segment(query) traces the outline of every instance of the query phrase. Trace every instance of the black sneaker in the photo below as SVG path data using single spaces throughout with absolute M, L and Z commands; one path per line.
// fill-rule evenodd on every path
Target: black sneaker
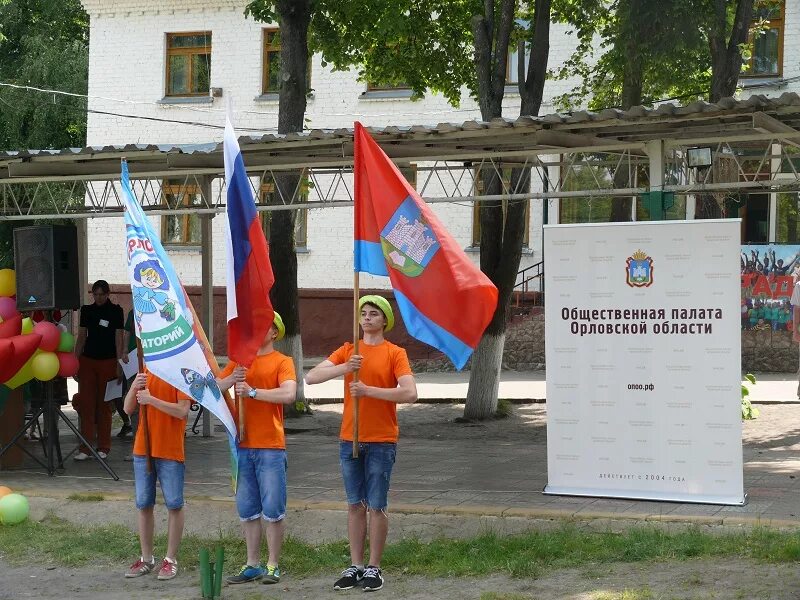
M 357 585 L 361 581 L 364 575 L 365 570 L 353 565 L 341 572 L 341 577 L 334 583 L 334 590 L 346 590 L 351 589 Z
M 120 430 L 117 435 L 117 437 L 121 438 L 125 438 L 132 434 L 132 427 L 131 425 L 123 424 Z
M 380 590 L 383 586 L 384 582 L 382 575 L 381 569 L 377 567 L 368 565 L 365 569 L 361 582 L 362 587 L 365 592 Z

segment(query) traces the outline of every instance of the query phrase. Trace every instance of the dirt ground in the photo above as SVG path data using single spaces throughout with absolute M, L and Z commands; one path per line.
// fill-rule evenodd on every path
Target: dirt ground
M 386 573 L 386 586 L 379 597 L 390 599 L 479 599 L 484 592 L 491 600 L 556 599 L 572 600 L 743 599 L 800 599 L 800 570 L 796 564 L 765 564 L 750 560 L 728 559 L 703 559 L 697 560 L 620 564 L 601 564 L 548 572 L 538 579 L 515 579 L 489 572 L 482 578 L 413 578 L 395 570 Z M 182 600 L 200 597 L 197 571 L 183 572 L 172 582 L 159 582 L 153 577 L 127 581 L 121 576 L 128 564 L 102 564 L 81 568 L 67 568 L 43 564 L 12 564 L 5 560 L 0 547 L 0 600 L 17 600 L 22 598 L 108 600 L 151 598 Z M 544 405 L 516 405 L 509 418 L 481 424 L 456 423 L 464 405 L 402 405 L 398 414 L 403 438 L 464 439 L 495 442 L 525 440 L 542 443 L 546 437 Z M 509 535 L 534 528 L 559 526 L 557 522 L 507 518 L 441 515 L 403 515 L 393 515 L 390 541 L 413 536 L 424 540 L 439 537 L 469 537 L 488 530 Z M 760 419 L 744 424 L 743 443 L 753 452 L 768 448 L 800 449 L 800 414 L 800 405 L 762 405 Z M 359 590 L 334 593 L 331 585 L 337 573 L 295 580 L 289 572 L 278 586 L 255 584 L 223 588 L 224 599 L 251 600 L 258 598 L 316 599 L 339 598 L 361 594 Z M 58 516 L 74 522 L 119 523 L 134 529 L 136 520 L 128 501 L 72 502 L 48 498 L 32 498 L 32 518 L 40 519 L 57 507 Z M 344 512 L 308 510 L 288 514 L 293 536 L 313 543 L 346 538 Z M 318 405 L 313 420 L 300 419 L 286 423 L 291 428 L 312 427 L 316 434 L 336 436 L 341 416 L 341 405 Z M 187 532 L 237 530 L 231 511 L 201 511 L 206 515 L 202 521 L 187 520 Z M 602 529 L 623 529 L 634 522 L 594 520 L 581 526 Z M 163 530 L 164 515 L 157 510 L 157 529 Z
M 695 560 L 682 562 L 600 565 L 557 571 L 538 579 L 515 579 L 489 574 L 482 578 L 428 578 L 404 576 L 400 573 L 386 573 L 386 587 L 376 594 L 378 598 L 417 600 L 479 599 L 482 593 L 495 593 L 497 600 L 616 600 L 705 599 L 732 600 L 736 599 L 787 600 L 800 598 L 800 574 L 796 565 L 765 565 L 750 561 Z M 40 565 L 10 566 L 0 561 L 0 600 L 32 598 L 60 600 L 76 598 L 88 600 L 127 600 L 131 599 L 188 600 L 200 597 L 197 573 L 182 573 L 174 581 L 160 582 L 153 576 L 127 581 L 120 576 L 123 565 L 118 565 L 73 569 L 48 568 Z M 280 584 L 271 587 L 257 583 L 222 588 L 225 600 L 288 599 L 324 599 L 359 597 L 362 592 L 356 589 L 344 592 L 334 592 L 331 587 L 336 574 L 295 580 L 288 572 Z

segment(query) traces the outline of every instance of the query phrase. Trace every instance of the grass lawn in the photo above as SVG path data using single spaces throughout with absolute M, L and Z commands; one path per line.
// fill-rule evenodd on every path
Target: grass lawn
M 633 527 L 621 532 L 594 532 L 566 524 L 560 528 L 509 536 L 488 534 L 465 540 L 444 539 L 427 542 L 410 539 L 388 544 L 382 565 L 389 571 L 432 577 L 461 576 L 481 577 L 488 573 L 504 573 L 514 577 L 536 578 L 544 572 L 557 569 L 617 563 L 734 557 L 779 563 L 797 561 L 800 557 L 800 532 L 786 532 L 763 528 L 756 528 L 733 533 L 708 532 L 698 527 L 676 532 L 667 532 L 656 526 Z M 14 526 L 0 526 L 0 557 L 12 563 L 20 563 L 33 558 L 39 563 L 67 566 L 80 566 L 92 563 L 124 563 L 139 554 L 138 538 L 131 531 L 121 526 L 90 526 L 73 524 L 55 517 L 49 517 L 41 522 L 28 522 Z M 314 545 L 288 537 L 285 543 L 281 563 L 295 578 L 338 570 L 350 561 L 346 541 Z M 196 568 L 200 549 L 224 546 L 226 564 L 235 566 L 245 563 L 245 544 L 240 536 L 222 536 L 210 530 L 206 537 L 184 536 L 180 552 L 181 566 Z M 630 598 L 648 598 L 647 590 L 631 590 Z M 164 535 L 156 538 L 156 548 L 165 548 Z M 497 600 L 513 600 L 500 596 Z

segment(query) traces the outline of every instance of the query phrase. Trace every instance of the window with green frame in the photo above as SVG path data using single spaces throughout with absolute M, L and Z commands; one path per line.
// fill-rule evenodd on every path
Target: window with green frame
M 775 241 L 779 243 L 796 244 L 800 243 L 800 192 L 782 192 L 777 194 L 776 237 Z
M 165 245 L 193 246 L 201 244 L 201 231 L 199 215 L 190 213 L 186 214 L 162 215 L 161 236 Z M 172 209 L 184 208 L 194 206 L 202 206 L 202 196 L 198 185 L 180 180 L 166 180 L 162 186 L 162 200 L 165 207 Z
M 275 28 L 268 28 L 263 31 L 262 82 L 262 94 L 277 94 L 280 90 L 281 48 L 281 34 L 279 29 Z M 309 58 L 307 69 L 307 87 L 310 91 L 311 85 L 311 58 Z
M 196 96 L 208 96 L 210 88 L 211 32 L 172 33 L 167 34 L 166 93 L 167 97 Z
M 295 249 L 306 249 L 308 240 L 308 209 L 297 209 L 295 217 Z M 261 204 L 281 204 L 277 200 L 277 191 L 274 182 L 270 180 L 266 180 L 261 182 L 260 191 L 260 200 Z M 265 236 L 269 241 L 269 231 L 272 211 L 261 211 L 259 214 Z M 307 202 L 308 198 L 308 192 L 310 185 L 308 179 L 306 177 L 301 184 L 301 190 L 297 202 Z
M 473 202 L 473 213 L 472 236 L 471 247 L 476 248 L 480 246 L 481 229 L 480 222 L 480 202 Z M 529 244 L 530 232 L 530 220 L 531 202 L 527 199 L 524 213 L 525 229 L 523 240 L 523 247 L 527 248 Z M 512 168 L 502 168 L 503 187 L 504 193 L 511 194 L 511 184 Z M 476 194 L 479 195 L 483 193 L 484 185 L 479 173 L 475 172 L 475 182 Z M 504 221 L 507 213 L 508 200 L 503 200 L 502 203 Z
M 749 41 L 751 47 L 749 59 L 745 62 L 745 69 L 742 74 L 746 77 L 760 77 L 781 76 L 783 59 L 785 0 L 756 0 L 754 8 L 753 23 L 760 26 L 754 27 Z

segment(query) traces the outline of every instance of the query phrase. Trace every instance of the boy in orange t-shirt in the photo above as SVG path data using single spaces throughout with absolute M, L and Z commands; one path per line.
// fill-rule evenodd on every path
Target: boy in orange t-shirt
M 352 563 L 334 584 L 334 590 L 346 590 L 360 584 L 365 591 L 374 591 L 382 588 L 384 582 L 380 564 L 388 530 L 387 512 L 389 483 L 394 462 L 399 432 L 396 413 L 397 403 L 414 403 L 417 399 L 416 385 L 405 350 L 385 340 L 383 332 L 391 330 L 394 324 L 394 316 L 388 301 L 380 296 L 363 296 L 359 302 L 363 338 L 359 345 L 359 354 L 354 354 L 353 344 L 346 343 L 308 373 L 305 381 L 310 384 L 319 383 L 344 375 L 345 379 L 343 418 L 340 431 L 340 461 L 348 505 L 348 534 Z M 354 398 L 359 398 L 359 458 L 352 456 Z M 369 528 L 370 550 L 368 563 L 364 567 L 364 552 L 367 530 Z M 359 381 L 354 381 L 354 371 L 358 371 Z
M 153 552 L 154 518 L 153 511 L 156 493 L 156 479 L 160 484 L 168 512 L 168 531 L 167 550 L 158 574 L 158 580 L 173 579 L 177 574 L 178 567 L 176 558 L 184 526 L 183 500 L 184 478 L 184 432 L 191 401 L 189 397 L 148 371 L 136 375 L 125 398 L 124 409 L 127 414 L 132 415 L 139 406 L 147 406 L 146 427 L 140 423 L 134 443 L 133 456 L 136 507 L 139 511 L 138 525 L 141 551 L 141 556 L 129 569 L 125 576 L 129 578 L 138 577 L 149 573 L 156 567 Z M 148 473 L 146 433 L 149 439 L 152 470 Z
M 284 336 L 285 329 L 280 315 L 276 312 L 273 322 L 248 370 L 231 361 L 216 379 L 223 391 L 235 384 L 237 394 L 243 398 L 245 420 L 244 435 L 238 444 L 238 473 L 236 497 L 237 510 L 242 523 L 247 549 L 247 562 L 236 575 L 226 578 L 229 584 L 246 583 L 260 579 L 266 584 L 279 583 L 281 574 L 278 562 L 285 531 L 285 518 L 287 498 L 286 481 L 287 460 L 283 422 L 283 405 L 293 403 L 296 397 L 296 377 L 292 359 L 274 350 L 273 343 Z M 260 560 L 260 546 L 263 533 L 262 518 L 265 522 L 269 557 L 265 567 Z

